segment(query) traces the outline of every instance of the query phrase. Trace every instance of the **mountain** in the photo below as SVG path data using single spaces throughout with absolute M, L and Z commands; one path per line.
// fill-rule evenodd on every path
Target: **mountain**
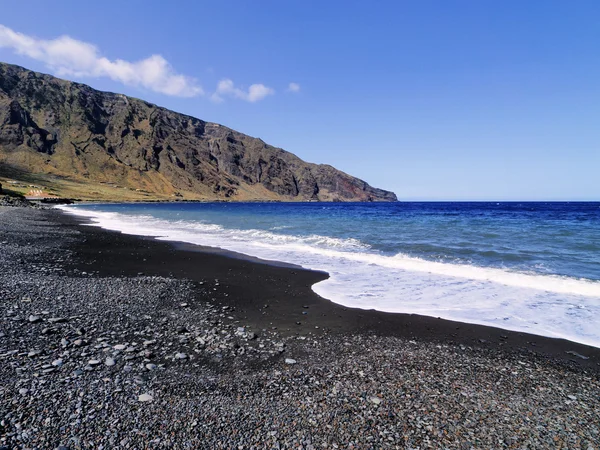
M 106 200 L 180 199 L 203 200 L 356 201 L 397 201 L 394 193 L 372 187 L 365 182 L 329 166 L 307 163 L 291 153 L 221 125 L 174 112 L 144 101 L 118 94 L 97 91 L 85 85 L 34 72 L 17 66 L 0 63 L 0 177 L 16 186 L 40 188 L 49 193 L 83 199 Z

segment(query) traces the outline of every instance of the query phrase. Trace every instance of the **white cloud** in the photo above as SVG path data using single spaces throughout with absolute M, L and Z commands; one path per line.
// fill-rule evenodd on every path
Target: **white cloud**
M 300 91 L 300 86 L 299 84 L 294 82 L 290 82 L 287 89 L 289 92 L 293 92 L 296 93 Z
M 211 99 L 216 102 L 220 102 L 225 101 L 223 97 L 228 96 L 234 98 L 241 99 L 250 102 L 256 102 L 263 99 L 269 95 L 275 94 L 275 90 L 262 84 L 254 84 L 249 87 L 247 92 L 237 87 L 236 87 L 233 81 L 229 79 L 224 79 L 218 82 L 216 91 L 212 94 Z
M 10 48 L 16 53 L 43 62 L 60 76 L 95 77 L 106 77 L 130 86 L 142 87 L 168 95 L 182 97 L 191 97 L 202 95 L 203 91 L 194 78 L 179 74 L 171 66 L 161 55 L 153 55 L 140 61 L 132 62 L 119 59 L 110 60 L 100 55 L 98 48 L 92 44 L 76 40 L 68 36 L 63 36 L 50 40 L 39 39 L 14 31 L 6 26 L 0 25 L 0 48 Z

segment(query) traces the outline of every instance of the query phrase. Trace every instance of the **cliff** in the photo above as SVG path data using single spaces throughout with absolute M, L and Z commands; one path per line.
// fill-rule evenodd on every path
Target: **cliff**
M 291 153 L 221 125 L 174 112 L 144 101 L 118 94 L 97 91 L 85 85 L 68 81 L 0 62 L 0 176 L 36 184 L 56 194 L 95 200 L 159 199 L 320 201 L 396 201 L 396 196 L 391 192 L 375 188 L 330 166 L 307 163 Z

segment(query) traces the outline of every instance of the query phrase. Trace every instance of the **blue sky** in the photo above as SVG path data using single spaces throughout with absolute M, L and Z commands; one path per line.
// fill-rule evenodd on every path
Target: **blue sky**
M 392 1 L 388 2 L 322 1 L 181 1 L 168 3 L 155 1 L 53 2 L 31 0 L 25 5 L 5 1 L 0 18 L 0 60 L 80 81 L 102 90 L 126 93 L 208 121 L 221 123 L 297 154 L 307 161 L 331 164 L 372 184 L 396 192 L 400 200 L 600 200 L 600 1 Z

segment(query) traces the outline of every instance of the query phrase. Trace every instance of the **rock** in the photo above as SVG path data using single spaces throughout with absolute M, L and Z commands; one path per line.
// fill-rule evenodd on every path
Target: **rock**
M 97 366 L 101 364 L 101 361 L 97 359 L 92 359 L 88 361 L 88 364 L 93 367 Z
M 42 319 L 42 318 L 38 316 L 34 315 L 30 315 L 28 319 L 29 322 L 32 323 L 37 323 L 43 320 Z
M 145 368 L 148 370 L 152 371 L 156 369 L 158 367 L 155 364 L 149 363 L 145 365 Z
M 113 349 L 120 351 L 122 351 L 126 349 L 127 347 L 126 345 L 122 344 L 118 344 L 113 346 Z
M 31 358 L 36 357 L 42 354 L 44 352 L 41 350 L 33 350 L 29 351 L 27 356 Z
M 138 397 L 138 401 L 141 402 L 152 402 L 153 400 L 153 396 L 145 393 L 146 394 L 140 394 Z
M 111 367 L 115 365 L 116 364 L 115 359 L 111 358 L 112 357 L 107 357 L 104 362 L 105 365 L 109 367 Z
M 589 359 L 589 357 L 583 355 L 575 351 L 566 351 L 565 353 L 575 356 L 578 358 L 585 360 Z
M 285 364 L 292 365 L 297 363 L 298 362 L 294 359 L 290 358 L 286 358 L 285 360 Z
M 184 353 L 180 352 L 175 354 L 175 358 L 178 359 L 182 360 L 188 358 L 188 356 Z
M 383 401 L 378 397 L 374 396 L 370 396 L 372 397 L 369 397 L 369 401 L 376 405 L 378 405 Z
M 28 394 L 29 393 L 29 389 L 23 388 L 22 388 L 18 390 L 19 394 L 23 396 Z
M 68 319 L 67 318 L 59 317 L 53 317 L 55 318 L 50 318 L 49 317 L 48 322 L 53 324 L 58 323 L 64 323 L 68 321 Z
M 63 360 L 61 359 L 57 359 L 52 362 L 53 367 L 54 366 L 57 367 L 61 367 L 63 364 Z

